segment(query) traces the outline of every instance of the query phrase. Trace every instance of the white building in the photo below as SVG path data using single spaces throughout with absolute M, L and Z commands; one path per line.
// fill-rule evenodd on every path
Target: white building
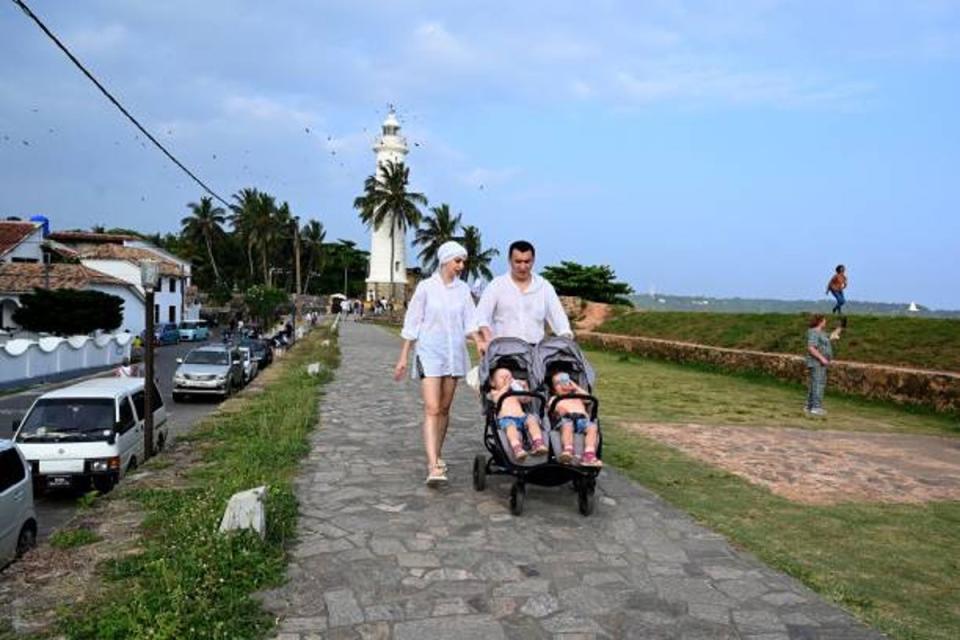
M 37 222 L 14 220 L 0 221 L 0 263 L 17 263 L 21 262 L 34 263 L 42 261 L 43 225 Z
M 406 232 L 400 229 L 391 215 L 383 224 L 371 230 L 371 244 L 369 262 L 369 275 L 366 281 L 366 296 L 368 300 L 386 298 L 401 302 L 405 300 L 407 280 L 406 255 Z M 396 163 L 403 163 L 409 150 L 405 139 L 400 133 L 400 125 L 394 112 L 390 111 L 382 126 L 382 133 L 373 148 L 376 154 L 377 176 L 382 179 L 383 166 L 389 161 Z

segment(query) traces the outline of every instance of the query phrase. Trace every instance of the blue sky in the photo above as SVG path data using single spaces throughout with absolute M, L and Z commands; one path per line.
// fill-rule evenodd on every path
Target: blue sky
M 252 185 L 289 201 L 294 214 L 323 221 L 329 236 L 368 242 L 351 204 L 373 166 L 372 139 L 389 103 L 396 104 L 413 148 L 409 158 L 414 185 L 435 203 L 448 202 L 495 247 L 522 236 L 537 244 L 540 266 L 563 260 L 609 264 L 639 291 L 750 297 L 811 298 L 819 295 L 836 262 L 848 264 L 852 299 L 916 302 L 942 308 L 960 308 L 960 2 L 943 0 L 821 2 L 762 0 L 613 2 L 302 2 L 33 0 L 31 6 L 141 121 L 222 196 Z M 12 3 L 2 5 L 0 16 L 0 215 L 47 214 L 55 227 L 130 226 L 149 231 L 173 231 L 200 190 L 136 133 Z

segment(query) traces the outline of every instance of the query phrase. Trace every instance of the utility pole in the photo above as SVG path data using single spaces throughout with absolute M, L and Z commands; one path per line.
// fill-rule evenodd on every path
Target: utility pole
M 294 217 L 294 243 L 295 265 L 295 271 L 296 293 L 298 296 L 302 293 L 301 284 L 300 242 L 299 231 L 299 217 Z

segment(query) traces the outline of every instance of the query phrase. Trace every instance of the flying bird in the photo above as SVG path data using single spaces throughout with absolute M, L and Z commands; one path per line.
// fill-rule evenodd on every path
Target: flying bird
M 30 146 L 30 144 L 26 139 L 22 140 L 22 144 L 25 146 Z
M 304 131 L 308 134 L 310 133 L 310 129 L 309 127 L 305 127 Z

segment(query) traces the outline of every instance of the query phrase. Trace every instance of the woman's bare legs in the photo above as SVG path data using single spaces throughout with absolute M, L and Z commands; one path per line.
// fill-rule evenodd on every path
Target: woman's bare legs
M 441 425 L 442 378 L 436 377 L 424 377 L 421 382 L 421 388 L 424 408 L 423 438 L 428 470 L 428 474 L 432 474 L 437 466 Z
M 457 384 L 458 378 L 452 377 L 445 377 L 441 379 L 440 400 L 440 410 L 437 447 L 436 452 L 436 456 L 439 461 L 442 455 L 442 450 L 446 435 L 449 422 L 450 412 Z

